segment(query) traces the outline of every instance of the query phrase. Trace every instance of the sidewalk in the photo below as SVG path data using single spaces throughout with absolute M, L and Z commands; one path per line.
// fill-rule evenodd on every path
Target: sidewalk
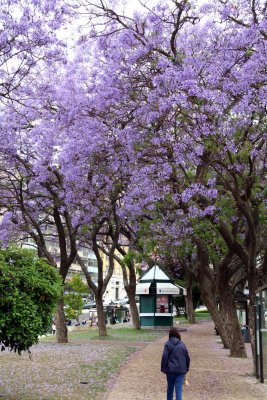
M 189 386 L 184 387 L 183 400 L 267 400 L 267 384 L 259 384 L 252 375 L 252 361 L 250 349 L 250 345 L 246 344 L 248 355 L 248 359 L 235 359 L 229 357 L 229 351 L 224 349 L 219 341 L 219 337 L 214 334 L 213 330 L 214 324 L 211 322 L 204 322 L 197 324 L 188 326 L 187 331 L 181 332 L 182 339 L 188 348 L 191 359 L 191 365 L 189 375 L 188 373 Z M 160 365 L 162 352 L 164 344 L 167 339 L 167 336 L 148 345 L 135 354 L 122 369 L 113 386 L 107 396 L 106 400 L 143 400 L 147 399 L 156 400 L 166 400 L 166 380 L 165 375 L 160 372 Z

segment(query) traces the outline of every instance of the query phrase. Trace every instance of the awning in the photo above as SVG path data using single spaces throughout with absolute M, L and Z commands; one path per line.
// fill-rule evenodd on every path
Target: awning
M 144 283 L 140 283 L 136 285 L 136 295 L 149 294 L 149 290 L 151 283 L 152 282 L 148 282 Z
M 175 285 L 169 282 L 168 283 L 162 282 L 157 282 L 156 287 L 157 285 L 157 294 L 163 294 L 180 295 L 184 295 L 186 290 L 186 289 L 181 287 L 177 285 Z
M 179 296 L 186 295 L 186 289 L 178 285 L 173 284 L 170 282 L 156 282 L 156 286 L 152 288 L 150 288 L 151 284 L 151 282 L 141 282 L 136 285 L 136 295 L 153 294 L 163 294 L 174 295 Z

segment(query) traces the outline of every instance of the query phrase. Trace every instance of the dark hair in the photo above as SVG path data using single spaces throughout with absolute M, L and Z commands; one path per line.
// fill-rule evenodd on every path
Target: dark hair
M 169 338 L 174 337 L 179 338 L 177 339 L 181 339 L 181 337 L 180 333 L 176 327 L 171 327 L 169 333 Z

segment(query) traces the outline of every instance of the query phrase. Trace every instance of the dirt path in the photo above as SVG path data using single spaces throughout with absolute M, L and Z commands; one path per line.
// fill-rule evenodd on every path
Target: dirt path
M 229 352 L 223 349 L 218 336 L 214 335 L 213 330 L 213 324 L 209 322 L 204 322 L 199 324 L 189 326 L 185 332 L 181 332 L 182 339 L 186 344 L 191 357 L 191 367 L 188 375 L 189 385 L 184 388 L 184 400 L 267 400 L 267 384 L 260 384 L 251 376 L 252 370 L 252 362 L 250 350 L 250 345 L 246 344 L 248 355 L 248 359 L 234 359 L 229 357 Z M 166 388 L 165 375 L 160 372 L 160 364 L 163 347 L 168 336 L 148 345 L 133 356 L 128 364 L 124 366 L 107 396 L 106 400 L 146 400 L 144 399 L 162 400 L 166 399 Z

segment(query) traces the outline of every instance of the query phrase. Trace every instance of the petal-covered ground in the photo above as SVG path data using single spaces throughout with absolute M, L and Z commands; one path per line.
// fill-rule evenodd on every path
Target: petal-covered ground
M 25 352 L 21 357 L 14 353 L 4 352 L 0 353 L 0 399 L 11 400 L 121 400 L 125 399 L 130 400 L 162 400 L 166 398 L 166 387 L 165 376 L 160 371 L 160 363 L 163 348 L 167 335 L 153 342 L 146 341 L 134 342 L 129 335 L 128 341 L 96 340 L 76 339 L 65 345 L 60 345 L 48 342 L 39 344 L 32 348 L 32 359 Z M 184 400 L 267 400 L 267 384 L 260 384 L 252 375 L 252 363 L 250 345 L 246 344 L 248 359 L 235 359 L 229 357 L 229 351 L 223 349 L 218 336 L 214 335 L 213 329 L 214 325 L 210 322 L 202 322 L 195 325 L 187 325 L 186 330 L 181 333 L 190 353 L 191 359 L 191 367 L 188 375 L 189 385 L 184 388 Z
M 0 353 L 0 398 L 8 400 L 80 400 L 84 399 L 93 400 L 102 399 L 103 393 L 107 391 L 109 385 L 118 369 L 138 347 L 127 345 L 127 343 L 119 345 L 108 343 L 103 344 L 92 342 L 90 343 L 61 345 L 50 343 L 42 343 L 32 348 L 32 355 L 30 360 L 28 353 L 23 353 L 20 357 L 16 354 L 8 352 L 4 352 Z
M 260 384 L 252 375 L 253 368 L 250 348 L 250 344 L 246 344 L 248 355 L 247 359 L 230 358 L 228 350 L 223 349 L 218 337 L 213 332 L 214 324 L 210 322 L 204 322 L 194 325 L 189 325 L 186 332 L 181 332 L 182 339 L 186 344 L 191 357 L 191 364 L 190 371 L 188 375 L 189 385 L 184 387 L 184 400 L 267 400 L 267 384 Z M 160 364 L 163 347 L 167 337 L 163 339 L 159 339 L 155 342 L 148 345 L 140 352 L 136 353 L 128 364 L 122 369 L 111 390 L 107 397 L 108 400 L 143 400 L 147 399 L 154 400 L 162 400 L 166 398 L 166 386 L 165 375 L 160 372 Z

